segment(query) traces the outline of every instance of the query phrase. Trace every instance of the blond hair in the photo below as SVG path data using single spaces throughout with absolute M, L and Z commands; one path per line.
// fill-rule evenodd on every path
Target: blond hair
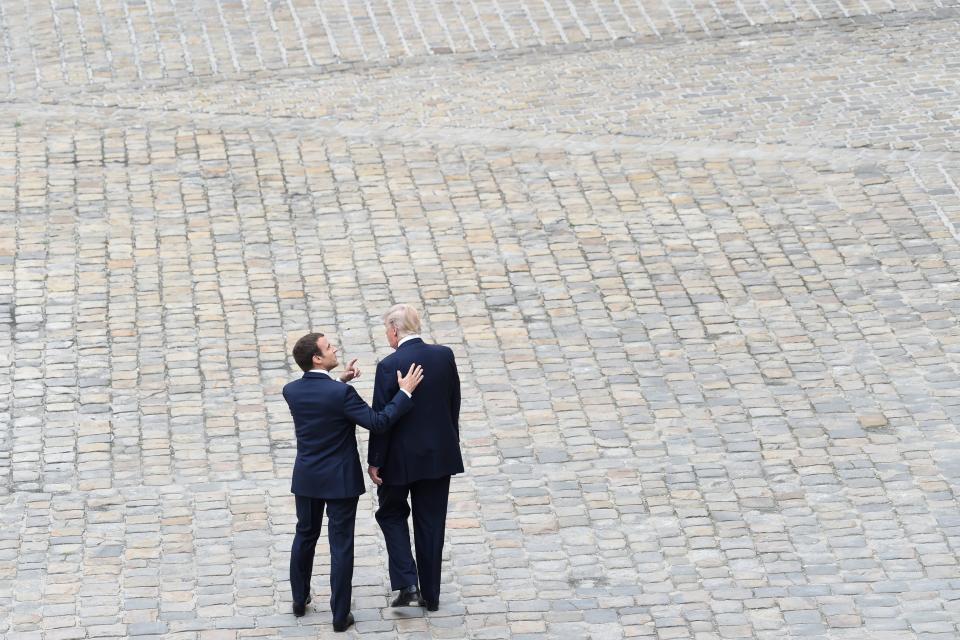
M 421 323 L 419 315 L 415 308 L 406 304 L 396 304 L 387 311 L 383 317 L 383 321 L 386 326 L 396 328 L 399 337 L 415 334 L 419 334 L 421 330 Z

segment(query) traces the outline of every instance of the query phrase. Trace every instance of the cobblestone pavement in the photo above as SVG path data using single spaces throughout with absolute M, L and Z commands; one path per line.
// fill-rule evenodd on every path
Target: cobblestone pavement
M 464 388 L 462 443 L 468 472 L 453 481 L 440 611 L 392 610 L 372 492 L 360 499 L 352 637 L 517 639 L 698 638 L 954 639 L 960 636 L 960 37 L 960 3 L 945 0 L 13 0 L 0 3 L 0 632 L 2 638 L 330 638 L 326 545 L 320 544 L 313 610 L 302 620 L 291 616 L 287 566 L 295 516 L 288 488 L 296 442 L 279 388 L 296 374 L 288 349 L 309 327 L 333 333 L 368 373 L 355 385 L 368 400 L 375 361 L 388 352 L 378 317 L 395 300 L 423 307 L 429 336 L 457 351 Z

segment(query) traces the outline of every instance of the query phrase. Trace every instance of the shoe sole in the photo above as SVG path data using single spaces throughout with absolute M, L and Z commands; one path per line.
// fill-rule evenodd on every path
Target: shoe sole
M 415 601 L 411 601 L 411 602 L 392 604 L 391 603 L 391 608 L 396 608 L 414 606 L 421 606 L 420 604 Z

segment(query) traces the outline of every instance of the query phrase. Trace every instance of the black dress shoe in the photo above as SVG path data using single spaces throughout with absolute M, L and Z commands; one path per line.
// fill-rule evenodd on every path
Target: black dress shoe
M 306 611 L 305 607 L 312 602 L 312 595 L 308 593 L 306 601 L 301 605 L 294 603 L 292 608 L 293 612 L 296 617 L 301 617 L 305 615 Z
M 346 631 L 349 627 L 353 625 L 355 621 L 352 613 L 348 613 L 347 617 L 344 621 L 340 622 L 333 622 L 333 628 L 335 632 L 342 632 Z
M 421 598 L 419 590 L 416 585 L 411 585 L 400 590 L 398 596 L 392 601 L 391 606 L 396 607 L 418 605 Z
M 436 612 L 439 607 L 439 602 L 428 602 L 421 599 L 421 606 L 425 607 L 427 611 L 432 612 Z

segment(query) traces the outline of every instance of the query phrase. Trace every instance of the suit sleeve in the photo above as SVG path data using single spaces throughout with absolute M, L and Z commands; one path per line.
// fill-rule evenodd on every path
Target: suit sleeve
M 392 398 L 392 394 L 388 395 L 389 391 L 388 386 L 389 379 L 386 374 L 382 361 L 377 364 L 374 383 L 374 392 L 372 406 L 374 410 L 378 411 L 382 410 L 388 401 Z
M 390 437 L 389 432 L 378 433 L 371 431 L 368 446 L 368 466 L 381 467 L 384 463 L 389 445 Z M 382 410 L 388 401 L 387 377 L 382 362 L 378 362 L 376 369 L 373 402 L 373 409 L 377 411 Z
M 374 434 L 386 432 L 401 416 L 412 408 L 414 402 L 403 393 L 398 391 L 394 398 L 380 411 L 376 411 L 370 408 L 362 399 L 353 387 L 348 385 L 344 402 L 344 409 L 346 417 L 355 424 L 369 430 Z
M 461 397 L 460 382 L 454 354 L 451 349 L 450 355 L 452 368 L 451 381 L 451 398 L 450 403 L 451 421 L 456 430 L 458 440 L 459 442 L 459 416 L 461 404 Z

